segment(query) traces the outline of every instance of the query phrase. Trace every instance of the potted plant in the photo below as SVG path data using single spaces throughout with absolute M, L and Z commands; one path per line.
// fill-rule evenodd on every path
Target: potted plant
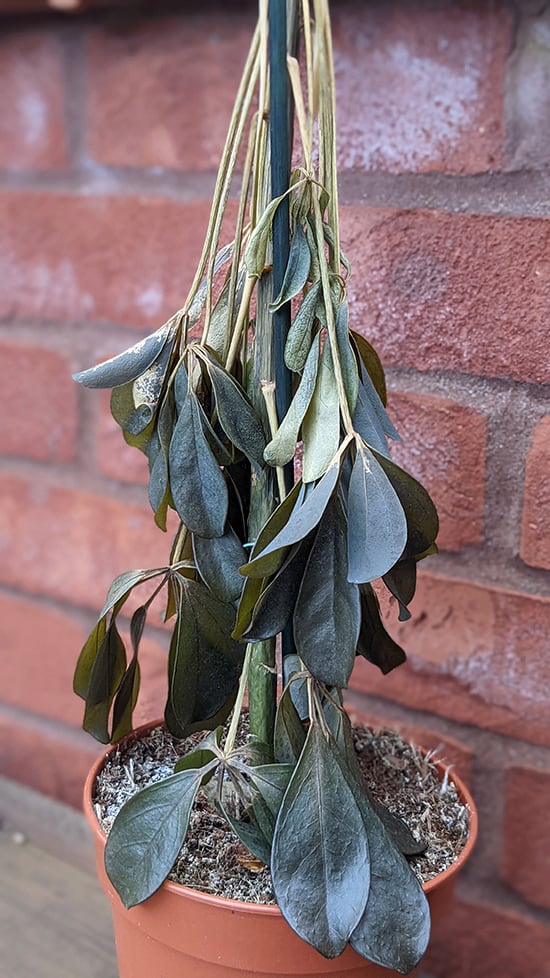
M 139 644 L 153 600 L 164 599 L 165 619 L 173 623 L 164 724 L 172 736 L 196 740 L 169 776 L 134 795 L 120 810 L 106 842 L 96 823 L 101 872 L 113 902 L 122 978 L 271 974 L 376 974 L 379 966 L 408 974 L 423 954 L 430 934 L 427 896 L 403 854 L 416 846 L 409 832 L 365 790 L 342 697 L 358 653 L 389 673 L 406 655 L 384 630 L 373 580 L 380 580 L 397 601 L 401 620 L 414 593 L 417 561 L 436 551 L 437 513 L 425 489 L 391 460 L 387 440 L 398 437 L 386 411 L 384 372 L 375 350 L 348 322 L 347 279 L 351 269 L 340 247 L 334 125 L 334 89 L 328 0 L 303 0 L 303 72 L 286 49 L 295 50 L 297 4 L 290 2 L 287 25 L 284 4 L 263 2 L 222 156 L 203 252 L 186 304 L 157 332 L 113 359 L 75 375 L 85 387 L 112 388 L 111 408 L 127 442 L 146 454 L 150 469 L 149 498 L 157 526 L 165 532 L 172 511 L 178 520 L 169 558 L 163 567 L 118 576 L 76 666 L 74 688 L 85 701 L 84 728 L 104 744 L 128 736 L 139 689 Z M 194 802 L 204 790 L 252 855 L 270 866 L 278 907 L 247 907 L 164 883 L 184 838 Z M 240 194 L 228 245 L 220 247 L 235 166 L 246 143 Z M 128 660 L 116 623 L 130 596 L 144 585 L 147 594 L 130 616 L 132 654 Z M 293 94 L 301 159 L 290 174 L 289 83 Z M 228 958 L 212 945 L 231 919 Z M 244 743 L 237 737 L 245 702 L 250 734 Z M 93 822 L 92 792 L 98 765 L 88 779 L 87 804 Z M 211 947 L 200 967 L 194 943 Z M 184 900 L 183 924 L 171 918 Z M 123 948 L 134 949 L 132 962 L 123 961 Z M 294 473 L 301 444 L 300 476 Z

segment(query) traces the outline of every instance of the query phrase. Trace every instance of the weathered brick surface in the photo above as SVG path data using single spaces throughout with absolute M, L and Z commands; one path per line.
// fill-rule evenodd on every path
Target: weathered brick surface
M 29 593 L 49 596 L 98 611 L 103 604 L 108 587 L 116 575 L 127 570 L 163 566 L 169 556 L 171 537 L 160 532 L 153 522 L 152 514 L 146 503 L 141 506 L 86 492 L 42 483 L 5 474 L 0 477 L 0 581 Z
M 537 743 L 550 745 L 550 717 L 548 709 L 548 690 L 550 682 L 550 663 L 547 652 L 547 638 L 550 625 L 550 600 L 423 573 L 419 577 L 417 593 L 411 605 L 413 620 L 398 624 L 395 608 L 388 628 L 407 650 L 409 661 L 385 677 L 373 666 L 360 659 L 352 677 L 352 686 L 393 699 L 413 707 Z
M 503 159 L 504 113 L 503 85 L 506 62 L 511 40 L 511 23 L 508 11 L 483 4 L 473 5 L 469 9 L 399 4 L 368 5 L 347 3 L 335 6 L 333 17 L 338 114 L 339 157 L 341 166 L 394 172 L 439 170 L 449 173 L 475 173 L 499 168 Z
M 71 367 L 66 357 L 36 344 L 4 340 L 0 340 L 0 360 L 2 364 L 2 384 L 0 388 L 0 414 L 4 421 L 0 428 L 0 453 L 15 456 L 20 456 L 43 461 L 65 461 L 74 457 L 77 426 L 77 403 L 75 386 L 71 380 Z
M 550 823 L 548 815 L 550 808 L 550 773 L 533 768 L 515 767 L 507 772 L 505 791 L 505 803 L 502 862 L 501 871 L 506 882 L 530 903 L 550 909 Z
M 550 569 L 550 416 L 546 416 L 536 426 L 526 460 L 524 494 L 523 513 L 520 556 L 528 565 Z
M 438 509 L 440 520 L 439 548 L 443 550 L 457 550 L 468 544 L 479 543 L 482 539 L 485 490 L 485 465 L 487 430 L 487 418 L 473 408 L 467 408 L 446 399 L 390 391 L 388 402 L 390 413 L 402 440 L 392 444 L 392 456 L 395 461 L 409 471 L 428 489 Z
M 82 794 L 85 778 L 92 763 L 105 749 L 90 737 L 73 728 L 41 722 L 30 716 L 24 717 L 19 713 L 16 719 L 12 713 L 2 709 L 0 704 L 0 774 L 30 787 L 78 809 L 82 808 Z
M 421 967 L 437 978 L 525 978 L 529 975 L 535 975 L 539 978 L 550 978 L 550 966 L 548 956 L 548 929 L 543 923 L 539 923 L 522 914 L 482 904 L 455 900 L 451 909 L 439 920 Z
M 208 218 L 209 201 L 195 200 L 184 204 L 153 197 L 79 196 L 15 192 L 0 194 L 0 317 L 30 317 L 58 321 L 106 321 L 156 328 L 182 305 L 194 275 Z
M 513 56 L 510 60 L 507 83 L 508 145 L 508 167 L 516 170 L 547 165 L 550 161 L 550 142 L 547 135 L 550 130 L 550 103 L 546 95 L 550 85 L 550 9 L 537 9 L 537 15 L 520 21 Z
M 63 167 L 66 163 L 66 153 L 63 111 L 63 81 L 61 65 L 61 49 L 59 39 L 52 34 L 23 32 L 4 32 L 0 42 L 0 168 L 11 170 L 38 170 Z
M 96 161 L 117 166 L 144 167 L 158 166 L 198 171 L 217 168 L 254 25 L 254 10 L 242 4 L 237 9 L 216 11 L 215 28 L 211 12 L 187 7 L 181 17 L 158 20 L 116 31 L 105 29 L 92 32 L 89 43 L 89 125 L 88 153 Z
M 68 615 L 37 602 L 22 598 L 0 595 L 0 645 L 2 649 L 0 660 L 0 695 L 3 701 L 30 711 L 78 725 L 81 716 L 80 701 L 72 693 L 72 676 L 77 656 L 86 636 L 82 625 Z
M 550 379 L 550 359 L 540 355 L 547 346 L 547 325 L 550 306 L 550 265 L 546 257 L 550 246 L 550 220 L 518 219 L 424 211 L 387 211 L 347 207 L 343 209 L 343 247 L 353 258 L 353 277 L 350 283 L 353 325 L 371 339 L 386 363 L 424 370 L 452 370 L 480 376 L 544 383 Z

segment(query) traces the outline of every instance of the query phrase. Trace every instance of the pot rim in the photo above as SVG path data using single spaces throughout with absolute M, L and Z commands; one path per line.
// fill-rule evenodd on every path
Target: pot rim
M 86 778 L 83 791 L 83 801 L 84 813 L 94 836 L 103 847 L 107 837 L 98 820 L 92 802 L 93 788 L 98 775 L 105 765 L 108 757 L 123 744 L 131 740 L 139 739 L 142 735 L 159 726 L 164 726 L 164 720 L 159 719 L 141 724 L 99 756 L 90 769 Z M 468 788 L 458 774 L 451 772 L 450 778 L 456 786 L 462 802 L 469 807 L 470 821 L 468 837 L 464 847 L 455 861 L 435 877 L 423 883 L 422 887 L 426 895 L 449 880 L 458 873 L 469 858 L 475 846 L 478 832 L 478 813 L 474 800 Z M 176 894 L 184 891 L 187 898 L 227 908 L 232 907 L 242 913 L 279 915 L 281 912 L 277 904 L 264 904 L 241 901 L 215 895 L 166 879 L 159 889 Z M 442 761 L 433 761 L 442 772 L 448 769 Z

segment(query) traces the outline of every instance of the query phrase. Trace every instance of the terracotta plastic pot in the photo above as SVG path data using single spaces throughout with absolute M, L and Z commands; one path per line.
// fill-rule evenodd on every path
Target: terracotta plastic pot
M 288 978 L 324 978 L 329 975 L 345 978 L 389 978 L 394 973 L 366 961 L 348 947 L 340 957 L 329 961 L 295 935 L 276 907 L 239 902 L 209 895 L 168 881 L 151 897 L 141 905 L 126 910 L 104 871 L 105 836 L 97 820 L 92 802 L 95 781 L 114 745 L 92 768 L 87 778 L 84 791 L 84 810 L 94 836 L 97 868 L 100 881 L 111 902 L 120 978 Z M 432 913 L 432 927 L 451 899 L 456 877 L 472 852 L 477 833 L 477 813 L 469 791 L 458 777 L 452 775 L 461 798 L 471 809 L 470 833 L 467 843 L 458 860 L 448 869 L 424 885 Z M 139 737 L 159 725 L 158 721 L 139 728 L 131 737 Z

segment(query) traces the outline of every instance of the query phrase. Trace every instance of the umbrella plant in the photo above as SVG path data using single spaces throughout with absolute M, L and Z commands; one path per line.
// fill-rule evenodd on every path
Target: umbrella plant
M 414 593 L 417 561 L 436 551 L 437 513 L 425 489 L 390 458 L 389 440 L 399 438 L 386 410 L 385 376 L 377 353 L 354 322 L 346 293 L 351 268 L 340 246 L 335 139 L 334 85 L 328 0 L 304 0 L 300 6 L 302 65 L 295 59 L 297 3 L 289 3 L 289 57 L 282 4 L 260 3 L 260 14 L 240 86 L 217 179 L 203 250 L 187 300 L 171 319 L 131 349 L 75 376 L 87 388 L 112 388 L 111 409 L 127 443 L 146 454 L 149 466 L 149 499 L 158 531 L 176 528 L 165 566 L 123 573 L 112 584 L 104 608 L 79 657 L 73 686 L 85 702 L 84 728 L 101 742 L 116 741 L 130 731 L 140 683 L 139 646 L 152 602 L 163 600 L 165 620 L 172 624 L 167 673 L 166 728 L 178 738 L 205 732 L 169 777 L 139 792 L 121 809 L 106 843 L 106 869 L 125 906 L 134 906 L 155 892 L 169 873 L 187 830 L 191 806 L 206 782 L 218 808 L 250 851 L 270 867 L 278 905 L 292 929 L 329 959 L 339 955 L 349 943 L 363 957 L 406 974 L 426 948 L 429 931 L 428 902 L 405 857 L 418 849 L 407 829 L 369 796 L 355 763 L 352 732 L 341 698 L 359 654 L 387 673 L 406 659 L 383 625 L 374 580 L 395 597 L 402 621 Z M 142 589 L 130 623 L 131 648 L 128 655 L 116 623 L 129 597 Z M 288 87 L 292 94 L 296 132 L 293 169 L 288 175 Z M 245 702 L 251 731 L 245 746 L 236 738 Z M 240 169 L 239 202 L 228 207 L 237 163 Z

